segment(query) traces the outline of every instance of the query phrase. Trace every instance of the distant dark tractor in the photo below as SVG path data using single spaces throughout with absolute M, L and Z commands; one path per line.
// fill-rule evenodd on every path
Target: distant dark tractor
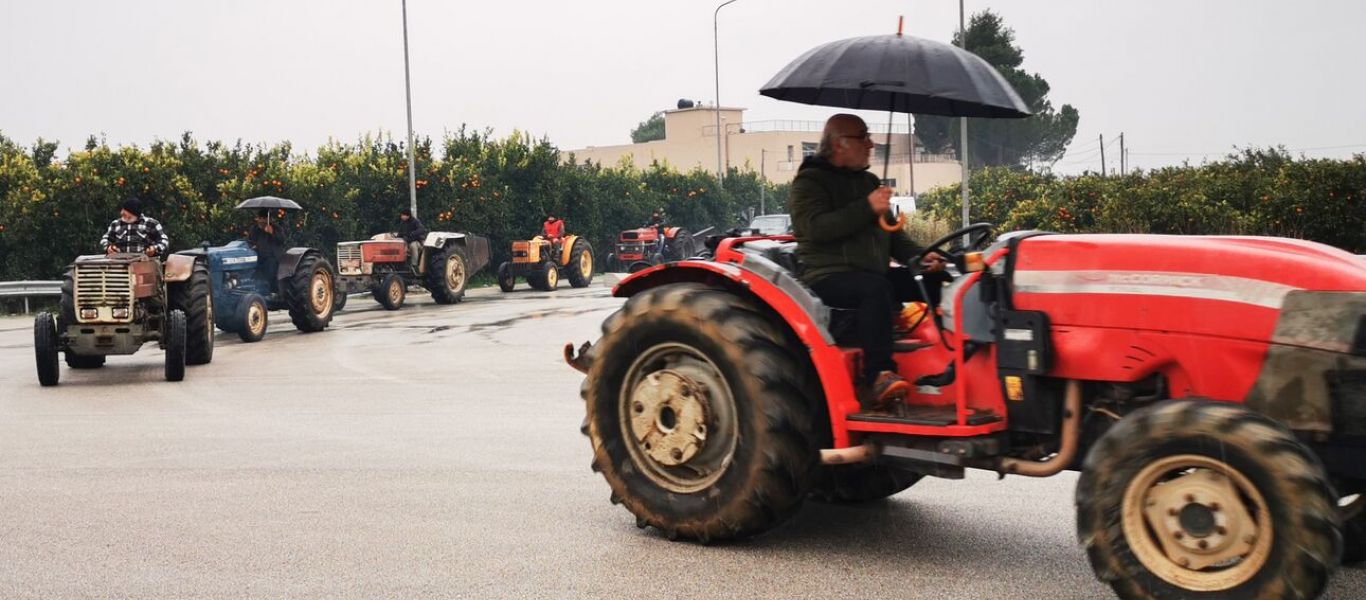
M 607 268 L 615 272 L 625 271 L 634 273 L 654 265 L 682 260 L 695 256 L 699 249 L 693 234 L 688 229 L 681 227 L 665 227 L 664 232 L 664 242 L 661 248 L 658 229 L 652 226 L 621 231 L 614 252 L 607 257 Z

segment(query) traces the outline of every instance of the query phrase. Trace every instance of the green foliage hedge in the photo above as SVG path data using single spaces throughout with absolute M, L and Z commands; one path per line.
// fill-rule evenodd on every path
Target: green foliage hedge
M 260 195 L 277 195 L 298 201 L 307 210 L 286 220 L 292 245 L 319 247 L 331 256 L 338 241 L 361 239 L 395 228 L 398 210 L 408 205 L 407 159 L 403 146 L 386 139 L 367 137 L 353 144 L 330 143 L 311 155 L 295 153 L 288 144 L 272 146 L 196 142 L 188 133 L 177 141 L 158 141 L 147 148 L 110 146 L 94 141 L 59 161 L 56 144 L 42 141 L 26 149 L 0 135 L 0 280 L 54 279 L 76 254 L 98 252 L 97 242 L 125 196 L 142 197 L 147 214 L 164 222 L 175 250 L 195 247 L 205 240 L 217 246 L 243 236 L 250 216 L 232 209 L 241 200 Z M 499 140 L 488 133 L 463 129 L 444 138 L 437 149 L 429 138 L 415 145 L 419 215 L 430 230 L 468 231 L 492 238 L 495 264 L 507 255 L 509 241 L 536 235 L 548 210 L 567 220 L 567 231 L 587 237 L 604 259 L 618 231 L 643 225 L 653 210 L 664 208 L 672 222 L 697 230 L 708 226 L 727 227 L 740 223 L 742 211 L 759 206 L 760 181 L 755 173 L 731 171 L 722 190 L 712 175 L 700 170 L 682 174 L 659 164 L 642 171 L 622 166 L 579 165 L 563 160 L 554 145 L 516 132 Z
M 1064 177 L 999 168 L 976 171 L 971 178 L 972 220 L 997 223 L 999 230 L 1040 229 L 1061 232 L 1115 232 L 1175 234 L 1232 234 L 1290 237 L 1316 241 L 1357 253 L 1366 253 L 1366 154 L 1346 160 L 1294 159 L 1281 149 L 1248 150 L 1205 165 L 1170 167 L 1105 178 L 1094 174 Z M 917 205 L 934 218 L 956 223 L 961 219 L 960 186 L 940 188 L 923 195 Z

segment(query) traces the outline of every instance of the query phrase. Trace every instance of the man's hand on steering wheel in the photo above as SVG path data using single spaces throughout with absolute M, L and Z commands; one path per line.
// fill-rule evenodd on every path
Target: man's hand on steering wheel
M 954 263 L 961 271 L 964 267 L 964 256 L 969 252 L 984 246 L 991 240 L 994 228 L 991 223 L 979 222 L 960 229 L 944 236 L 925 247 L 921 252 L 914 257 L 914 261 L 923 265 L 930 257 L 937 256 L 945 261 Z M 956 251 L 947 248 L 956 242 L 961 244 Z M 965 236 L 969 237 L 966 244 L 962 244 L 961 239 Z

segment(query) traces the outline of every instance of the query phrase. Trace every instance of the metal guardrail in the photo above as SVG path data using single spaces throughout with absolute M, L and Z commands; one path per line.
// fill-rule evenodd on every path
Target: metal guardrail
M 61 296 L 61 281 L 17 281 L 15 282 L 0 282 L 0 298 L 22 297 L 24 304 L 24 310 L 26 314 L 31 312 L 29 301 L 30 297 L 55 296 Z

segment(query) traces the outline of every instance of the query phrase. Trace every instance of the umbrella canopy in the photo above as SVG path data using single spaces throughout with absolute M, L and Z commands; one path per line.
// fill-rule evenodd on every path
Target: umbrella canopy
M 239 209 L 273 209 L 296 210 L 302 210 L 301 206 L 292 200 L 271 196 L 262 196 L 244 200 L 234 208 Z
M 1028 108 L 1008 82 L 985 60 L 963 49 L 940 42 L 897 34 L 851 38 L 821 45 L 803 54 L 772 78 L 760 91 L 762 95 L 782 100 L 823 106 L 949 116 L 996 118 L 1022 118 L 1031 115 Z

